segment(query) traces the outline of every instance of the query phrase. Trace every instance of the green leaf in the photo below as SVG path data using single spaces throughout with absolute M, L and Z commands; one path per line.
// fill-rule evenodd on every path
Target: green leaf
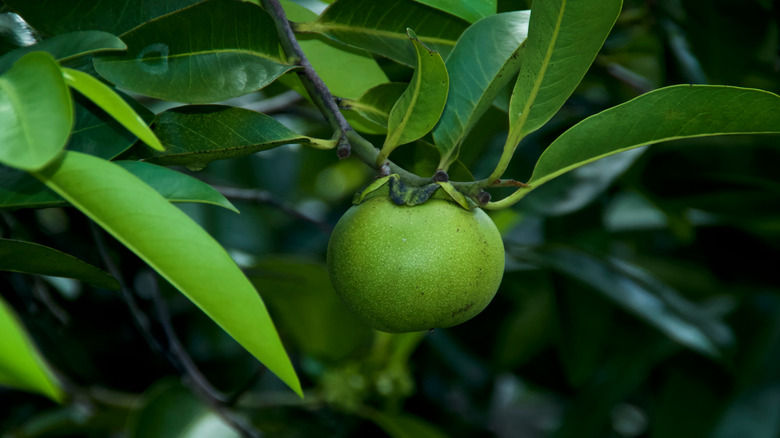
M 0 384 L 40 394 L 58 402 L 63 401 L 64 393 L 59 383 L 38 352 L 23 326 L 11 308 L 0 295 L 0 336 L 3 340 L 0 344 Z
M 439 53 L 429 49 L 420 42 L 416 35 L 411 29 L 407 29 L 408 34 L 413 43 L 417 56 L 417 61 L 414 74 L 406 90 L 396 102 L 390 112 L 388 122 L 388 133 L 382 149 L 385 156 L 397 146 L 411 142 L 420 138 L 429 132 L 437 122 L 443 110 L 447 98 L 449 83 L 448 75 L 444 62 Z
M 518 197 L 524 196 L 531 190 L 568 171 L 607 156 L 644 145 L 678 139 L 719 135 L 761 133 L 780 134 L 780 96 L 766 91 L 724 86 L 679 85 L 656 90 L 587 118 L 565 132 L 548 147 L 538 161 L 529 183 L 533 187 L 519 191 Z
M 514 11 L 491 16 L 480 21 L 469 27 L 459 39 L 454 49 L 446 61 L 446 66 L 450 80 L 450 92 L 441 118 L 433 131 L 434 141 L 442 156 L 439 168 L 446 169 L 458 156 L 460 147 L 473 126 L 490 106 L 498 95 L 512 79 L 520 67 L 519 51 L 528 34 L 529 11 Z
M 61 63 L 77 57 L 101 51 L 116 50 L 125 50 L 126 46 L 117 36 L 101 31 L 79 31 L 51 37 L 33 45 L 16 49 L 0 57 L 0 73 L 4 72 L 15 62 L 26 54 L 35 51 L 43 51 L 48 52 Z
M 451 0 L 414 0 L 420 3 L 430 6 L 459 17 L 469 22 L 475 22 L 481 19 L 496 13 L 497 5 L 497 0 L 471 0 L 467 1 Z
M 388 82 L 369 89 L 357 100 L 343 100 L 341 105 L 346 109 L 353 110 L 365 118 L 373 122 L 386 128 L 388 124 L 389 115 L 394 105 L 404 93 L 408 87 L 408 83 Z
M 230 426 L 216 413 L 211 410 L 197 397 L 191 391 L 172 381 L 164 380 L 157 383 L 144 393 L 139 402 L 137 407 L 132 411 L 127 423 L 128 437 L 133 438 L 160 437 L 173 438 L 196 438 L 200 437 L 221 438 L 239 438 L 240 434 Z
M 158 139 L 140 116 L 135 112 L 131 106 L 110 88 L 89 74 L 69 68 L 62 68 L 63 76 L 67 84 L 79 92 L 97 105 L 145 143 L 149 146 L 160 151 L 164 150 Z
M 362 347 L 366 347 L 370 342 L 373 333 L 350 312 L 338 298 L 331 285 L 326 266 L 314 263 L 284 259 L 268 259 L 255 264 L 248 272 L 249 278 L 258 289 L 266 291 L 264 298 L 281 331 L 287 334 L 302 351 L 319 361 L 335 363 L 348 357 Z
M 120 35 L 146 22 L 175 11 L 201 2 L 204 0 L 168 0 L 161 2 L 139 2 L 128 0 L 103 1 L 63 0 L 3 0 L 3 3 L 9 6 L 23 17 L 27 23 L 43 33 L 54 35 L 77 31 L 98 30 Z
M 396 414 L 391 414 L 367 408 L 364 408 L 360 413 L 383 429 L 391 438 L 445 438 L 448 436 L 434 425 L 419 417 L 409 414 L 404 413 Z
M 74 124 L 66 149 L 85 153 L 109 160 L 114 159 L 136 143 L 137 137 L 92 102 L 80 94 L 73 95 L 75 105 L 74 118 Z M 154 120 L 155 115 L 135 100 L 117 90 L 112 91 L 122 97 L 141 118 L 146 126 Z
M 195 169 L 201 169 L 210 162 L 215 160 L 239 157 L 291 143 L 313 144 L 319 140 L 295 133 L 271 117 L 257 112 L 241 108 L 217 105 L 195 105 L 175 108 L 159 114 L 154 125 L 155 133 L 166 149 L 160 153 L 150 151 L 144 160 L 165 165 L 183 165 Z
M 42 167 L 52 160 L 64 147 L 73 123 L 73 111 L 71 98 L 60 69 L 50 54 L 43 52 L 32 52 L 19 59 L 12 68 L 0 77 L 0 146 L 0 163 L 26 170 L 34 170 Z
M 734 337 L 729 327 L 716 317 L 709 314 L 684 298 L 677 292 L 639 268 L 617 260 L 565 246 L 550 246 L 517 253 L 518 256 L 535 264 L 555 270 L 588 285 L 608 299 L 658 329 L 671 339 L 688 348 L 713 358 L 723 357 L 733 347 Z
M 302 394 L 298 379 L 260 296 L 229 255 L 210 235 L 179 209 L 172 205 L 153 189 L 119 166 L 93 156 L 68 151 L 61 159 L 38 172 L 35 176 L 107 231 L 142 259 L 199 307 L 237 341 L 298 394 Z
M 308 23 L 296 23 L 294 30 L 301 32 L 313 32 L 320 33 L 342 43 L 373 52 L 410 66 L 416 65 L 416 53 L 408 44 L 406 28 L 415 28 L 421 42 L 439 52 L 445 57 L 453 48 L 457 39 L 467 26 L 466 22 L 435 9 L 422 5 L 411 0 L 398 0 L 391 2 L 386 2 L 355 0 L 338 0 L 325 10 L 316 22 Z
M 212 204 L 239 213 L 232 203 L 211 186 L 197 179 L 183 173 L 149 163 L 133 161 L 117 161 L 116 164 L 128 171 L 146 183 L 171 202 Z M 67 202 L 36 179 L 27 173 L 6 167 L 0 166 L 0 209 L 7 208 L 31 208 L 68 206 Z
M 510 132 L 506 147 L 513 150 L 522 137 L 542 126 L 558 111 L 578 85 L 595 58 L 621 11 L 622 0 L 594 0 L 585 2 L 569 0 L 552 0 L 533 4 L 528 34 L 528 42 L 521 53 L 522 65 L 510 102 Z
M 125 34 L 122 38 L 128 46 L 126 54 L 119 56 L 100 56 L 93 61 L 98 73 L 118 86 L 142 94 L 166 100 L 193 103 L 214 102 L 246 94 L 261 89 L 295 66 L 287 61 L 281 50 L 274 22 L 264 10 L 252 4 L 228 0 L 214 0 L 197 5 L 146 23 Z
M 119 289 L 119 284 L 115 278 L 106 272 L 73 256 L 51 248 L 34 243 L 7 239 L 0 239 L 0 270 L 52 276 L 72 278 L 86 282 L 102 288 L 113 289 Z

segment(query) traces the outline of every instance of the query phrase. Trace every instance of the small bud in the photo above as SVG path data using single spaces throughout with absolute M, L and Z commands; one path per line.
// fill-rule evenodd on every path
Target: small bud
M 478 201 L 480 205 L 484 205 L 491 201 L 491 194 L 485 191 L 481 191 L 477 196 L 477 201 Z
M 391 169 L 389 165 L 390 164 L 386 162 L 380 167 L 379 172 L 380 177 L 382 177 L 387 176 L 391 174 Z
M 436 182 L 447 182 L 449 181 L 449 177 L 447 172 L 441 169 L 437 169 L 433 176 L 433 181 Z
M 337 149 L 337 155 L 340 159 L 344 159 L 350 156 L 351 150 L 349 143 L 345 142 L 340 144 L 339 145 Z

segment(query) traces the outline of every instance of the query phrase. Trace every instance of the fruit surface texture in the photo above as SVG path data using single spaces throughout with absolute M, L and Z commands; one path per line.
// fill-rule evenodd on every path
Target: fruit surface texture
M 347 307 L 373 328 L 388 332 L 409 332 L 454 326 L 470 319 L 482 311 L 493 298 L 501 282 L 504 270 L 504 249 L 500 233 L 488 215 L 480 209 L 467 210 L 451 202 L 433 198 L 418 206 L 398 206 L 385 196 L 374 196 L 349 209 L 335 226 L 328 247 L 328 264 L 331 280 L 337 293 Z

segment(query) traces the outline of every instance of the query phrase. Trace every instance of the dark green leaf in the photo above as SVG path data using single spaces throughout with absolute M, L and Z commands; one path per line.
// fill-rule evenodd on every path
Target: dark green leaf
M 58 382 L 39 353 L 19 320 L 9 305 L 0 297 L 0 336 L 3 340 L 0 344 L 0 385 L 10 386 L 16 388 L 41 394 L 58 402 L 62 401 L 64 393 Z
M 113 276 L 98 268 L 70 255 L 54 249 L 34 243 L 7 239 L 0 239 L 0 270 L 52 276 L 72 278 L 86 282 L 102 288 L 113 289 L 119 289 L 119 284 Z
M 190 391 L 171 381 L 160 381 L 143 394 L 136 408 L 128 420 L 129 438 L 163 437 L 170 438 L 193 438 L 200 437 L 223 438 L 240 438 L 239 434 L 232 428 L 216 413 L 212 411 L 197 397 Z
M 592 0 L 587 2 L 568 0 L 552 0 L 534 3 L 529 26 L 528 42 L 521 53 L 522 64 L 510 103 L 510 132 L 507 147 L 513 149 L 522 137 L 542 126 L 559 110 L 580 82 L 600 49 L 621 11 L 622 0 Z
M 108 160 L 113 159 L 121 154 L 136 142 L 137 138 L 117 121 L 83 96 L 77 94 L 73 96 L 75 109 L 74 115 L 75 119 L 71 135 L 66 146 L 68 150 L 86 153 Z M 139 103 L 118 90 L 112 90 L 125 100 L 132 108 L 135 113 L 141 116 L 144 124 L 150 124 L 155 118 L 154 114 Z
M 722 357 L 733 347 L 734 339 L 731 329 L 716 317 L 709 314 L 684 298 L 677 292 L 639 268 L 611 258 L 597 256 L 577 249 L 561 246 L 549 246 L 524 253 L 521 257 L 541 266 L 551 268 L 590 286 L 605 297 L 658 329 L 672 339 L 685 346 L 710 357 Z
M 79 31 L 51 37 L 33 45 L 23 47 L 12 51 L 0 57 L 0 73 L 4 72 L 15 62 L 24 55 L 33 51 L 42 51 L 49 52 L 56 60 L 63 62 L 84 55 L 101 51 L 126 49 L 126 45 L 116 36 L 102 31 Z
M 123 126 L 149 146 L 162 152 L 163 147 L 143 119 L 135 112 L 131 106 L 110 88 L 89 74 L 74 69 L 62 68 L 63 76 L 68 85 L 86 97 L 115 119 Z
M 459 39 L 453 51 L 446 61 L 446 67 L 449 74 L 451 91 L 440 120 L 433 131 L 433 137 L 442 157 L 439 168 L 445 169 L 457 158 L 460 147 L 473 126 L 493 102 L 498 94 L 512 79 L 520 66 L 519 50 L 528 33 L 529 11 L 516 11 L 491 16 L 469 27 Z
M 164 146 L 166 151 L 159 153 L 149 151 L 146 160 L 165 165 L 184 165 L 194 169 L 200 169 L 213 160 L 239 157 L 291 143 L 312 144 L 318 140 L 295 133 L 269 116 L 242 108 L 214 105 L 199 105 L 175 108 L 159 114 L 154 125 L 154 131 Z
M 55 35 L 76 31 L 98 30 L 120 35 L 146 22 L 186 7 L 202 2 L 204 0 L 174 0 L 146 2 L 137 2 L 130 0 L 120 0 L 104 1 L 92 0 L 88 1 L 78 0 L 2 0 L 5 4 L 11 7 L 36 29 L 47 34 Z
M 472 23 L 496 13 L 497 4 L 496 0 L 471 0 L 467 1 L 453 0 L 414 0 L 418 2 L 452 14 Z
M 368 345 L 372 332 L 343 305 L 330 285 L 330 280 L 325 266 L 314 263 L 280 259 L 269 259 L 254 265 L 248 275 L 258 290 L 265 291 L 264 297 L 274 318 L 280 326 L 280 331 L 286 332 L 305 353 L 318 360 L 328 362 L 336 362 L 346 358 L 360 348 Z M 331 322 L 338 321 L 337 325 Z
M 414 74 L 406 90 L 396 102 L 390 112 L 388 122 L 388 133 L 382 149 L 385 156 L 397 146 L 415 141 L 429 132 L 437 122 L 445 105 L 449 88 L 449 81 L 447 71 L 443 60 L 438 53 L 429 49 L 418 40 L 416 34 L 408 28 L 409 37 L 414 45 L 417 56 Z
M 70 95 L 59 67 L 51 56 L 44 52 L 32 52 L 19 59 L 12 68 L 0 77 L 0 146 L 0 163 L 26 170 L 34 170 L 40 168 L 57 156 L 67 141 L 73 122 L 73 109 Z
M 119 56 L 100 56 L 93 61 L 98 73 L 120 87 L 142 94 L 166 100 L 193 103 L 214 102 L 246 94 L 264 87 L 295 66 L 288 63 L 280 48 L 274 22 L 264 10 L 252 4 L 228 0 L 213 0 L 143 24 L 121 37 L 128 47 L 126 54 Z
M 395 103 L 401 96 L 407 88 L 409 84 L 396 82 L 388 82 L 372 88 L 367 91 L 358 99 L 353 101 L 349 99 L 341 102 L 347 109 L 356 111 L 358 114 L 375 123 L 386 128 L 388 123 L 389 115 Z
M 211 186 L 183 173 L 148 163 L 132 161 L 117 161 L 116 164 L 133 174 L 149 185 L 164 197 L 171 202 L 191 202 L 211 204 L 226 208 L 238 213 L 237 209 L 223 196 Z M 28 173 L 0 166 L 0 209 L 7 208 L 31 208 L 65 206 L 69 204 Z
M 131 250 L 198 306 L 229 334 L 298 394 L 302 394 L 299 381 L 260 296 L 229 255 L 211 236 L 184 213 L 164 199 L 159 193 L 125 170 L 110 162 L 88 155 L 68 151 L 61 158 L 34 175 L 107 231 Z
M 434 425 L 417 416 L 405 413 L 393 414 L 367 409 L 363 410 L 362 415 L 371 420 L 380 427 L 392 438 L 445 438 L 448 436 Z
M 391 2 L 381 2 L 357 0 L 338 0 L 324 11 L 317 21 L 312 23 L 300 23 L 295 27 L 295 31 L 321 33 L 342 43 L 373 52 L 410 66 L 416 65 L 416 57 L 414 49 L 409 45 L 406 32 L 407 28 L 415 29 L 421 42 L 439 52 L 444 58 L 451 51 L 460 35 L 468 26 L 466 22 L 435 9 L 422 5 L 411 0 L 398 0 Z

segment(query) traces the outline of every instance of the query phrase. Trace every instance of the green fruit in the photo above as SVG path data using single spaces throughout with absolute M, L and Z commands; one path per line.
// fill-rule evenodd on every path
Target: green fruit
M 504 269 L 504 249 L 500 234 L 491 219 L 481 209 L 467 210 L 451 202 L 439 199 L 431 199 L 418 206 L 398 206 L 385 196 L 374 196 L 349 209 L 334 228 L 328 247 L 328 264 L 331 280 L 338 295 L 350 310 L 370 326 L 386 332 L 407 332 L 454 326 L 472 318 L 483 310 L 493 298 L 501 282 Z

